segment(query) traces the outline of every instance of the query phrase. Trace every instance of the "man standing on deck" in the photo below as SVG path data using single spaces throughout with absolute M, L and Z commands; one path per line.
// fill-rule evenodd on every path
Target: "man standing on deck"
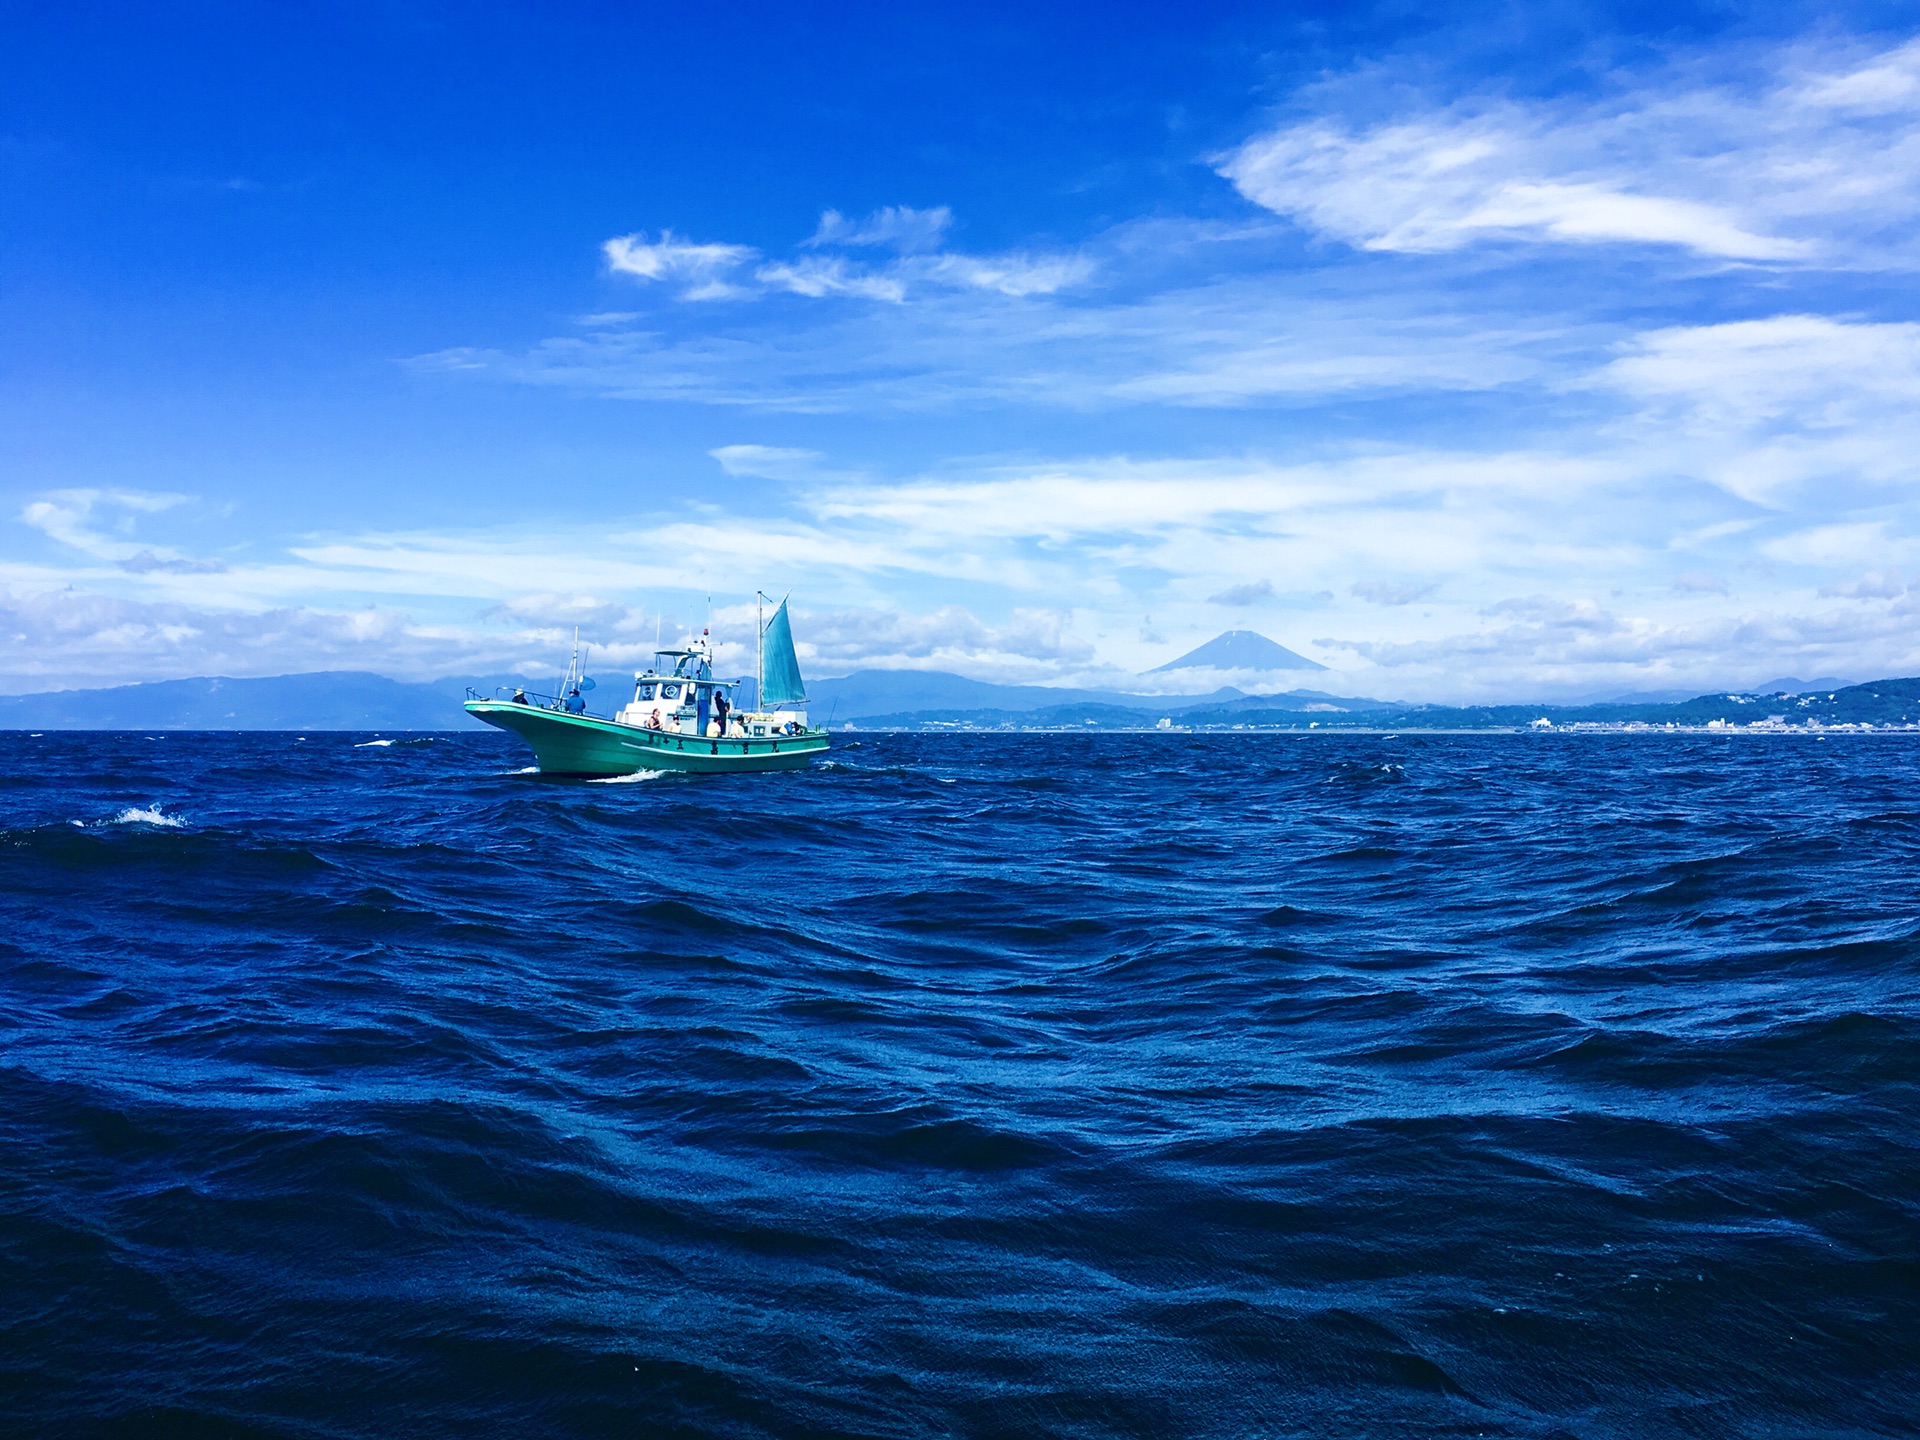
M 719 735 L 723 737 L 727 734 L 728 719 L 730 708 L 727 698 L 724 692 L 717 690 L 713 693 L 714 716 L 717 723 Z

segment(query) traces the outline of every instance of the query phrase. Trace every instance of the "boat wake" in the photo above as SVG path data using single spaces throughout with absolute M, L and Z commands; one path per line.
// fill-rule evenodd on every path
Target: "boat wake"
M 587 783 L 603 785 L 628 784 L 660 779 L 673 772 L 662 770 L 648 770 L 628 774 L 590 779 Z

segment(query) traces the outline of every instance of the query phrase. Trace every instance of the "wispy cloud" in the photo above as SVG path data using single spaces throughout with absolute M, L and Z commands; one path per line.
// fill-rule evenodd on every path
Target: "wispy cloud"
M 172 493 L 111 489 L 80 488 L 53 491 L 27 503 L 20 512 L 20 521 L 63 545 L 95 559 L 113 562 L 132 572 L 171 570 L 182 573 L 209 573 L 224 568 L 216 562 L 189 559 L 169 547 L 154 547 L 135 538 L 137 518 L 159 514 L 190 503 L 193 497 Z
M 1438 588 L 1438 583 L 1433 581 L 1367 581 L 1353 584 L 1349 589 L 1352 595 L 1371 604 L 1387 606 L 1406 606 L 1432 595 Z
M 1669 478 L 1670 454 L 1626 431 L 1587 451 L 1381 448 L 1317 459 L 1099 456 L 1048 462 L 999 461 L 893 478 L 855 474 L 808 447 L 738 444 L 713 451 L 723 476 L 787 479 L 778 513 L 754 514 L 735 506 L 604 517 L 597 523 L 300 539 L 278 556 L 199 576 L 174 567 L 124 568 L 125 551 L 85 555 L 82 567 L 0 565 L 0 583 L 20 597 L 77 587 L 129 642 L 192 672 L 191 656 L 235 665 L 246 615 L 307 617 L 259 622 L 334 637 L 304 655 L 342 657 L 364 636 L 358 665 L 522 662 L 567 640 L 575 623 L 612 658 L 644 650 L 652 617 L 693 615 L 709 592 L 792 585 L 809 614 L 847 617 L 809 626 L 810 668 L 892 663 L 1115 684 L 1166 657 L 1138 621 L 1147 608 L 1166 643 L 1187 647 L 1219 629 L 1220 606 L 1263 605 L 1282 644 L 1314 645 L 1341 670 L 1326 686 L 1440 697 L 1490 693 L 1552 673 L 1594 684 L 1744 683 L 1736 665 L 1799 633 L 1768 674 L 1816 663 L 1825 672 L 1859 673 L 1904 662 L 1909 648 L 1887 607 L 1909 604 L 1907 589 L 1877 577 L 1920 564 L 1920 530 L 1872 495 L 1819 494 L 1762 511 L 1712 485 Z M 1738 639 L 1724 655 L 1693 635 Z
M 682 284 L 682 299 L 697 300 L 728 298 L 745 292 L 723 278 L 756 257 L 752 247 L 712 242 L 698 243 L 677 239 L 670 230 L 663 230 L 658 240 L 648 241 L 641 232 L 606 240 L 601 248 L 610 271 L 645 281 L 673 281 Z
M 1270 580 L 1263 579 L 1232 586 L 1206 597 L 1208 604 L 1220 605 L 1230 607 L 1245 607 L 1255 605 L 1275 598 L 1275 588 Z
M 1095 270 L 1094 262 L 1084 255 L 1035 255 L 1013 253 L 991 257 L 942 255 L 916 268 L 930 280 L 993 291 L 1009 296 L 1050 295 L 1089 280 Z
M 1627 681 L 1643 687 L 1711 688 L 1707 677 L 1744 687 L 1789 668 L 1805 673 L 1913 673 L 1920 668 L 1920 632 L 1913 629 L 1917 608 L 1907 601 L 1879 607 L 1801 611 L 1761 608 L 1691 619 L 1627 613 L 1592 600 L 1539 596 L 1490 608 L 1482 626 L 1425 640 L 1368 642 L 1330 638 L 1315 642 L 1331 650 L 1349 650 L 1423 688 L 1446 671 L 1469 677 L 1467 691 L 1488 698 L 1521 698 L 1529 688 L 1535 697 Z
M 778 263 L 762 266 L 756 272 L 756 278 L 766 286 L 813 298 L 835 295 L 853 296 L 899 303 L 906 298 L 906 282 L 898 276 L 863 271 L 840 258 L 806 258 L 792 263 Z
M 1670 327 L 1645 333 L 1622 345 L 1620 356 L 1574 385 L 1619 393 L 1635 403 L 1631 426 L 1667 455 L 1668 463 L 1764 505 L 1779 506 L 1796 487 L 1820 487 L 1836 502 L 1836 488 L 1909 487 L 1914 454 L 1920 453 L 1920 324 L 1864 322 L 1794 314 L 1725 324 Z
M 745 245 L 683 242 L 667 230 L 652 242 L 641 232 L 611 239 L 601 246 L 610 271 L 645 281 L 679 281 L 681 300 L 740 299 L 754 294 L 787 293 L 815 299 L 838 297 L 900 303 L 916 292 L 984 290 L 1015 297 L 1052 294 L 1083 283 L 1094 274 L 1095 263 L 1085 255 L 1012 252 L 996 255 L 972 255 L 941 251 L 938 246 L 952 219 L 950 209 L 885 208 L 857 223 L 829 209 L 814 234 L 799 247 L 813 252 L 825 247 L 884 247 L 899 253 L 880 263 L 862 263 L 843 255 L 806 254 L 759 264 L 748 277 L 738 273 L 761 252 Z M 592 316 L 584 324 L 606 323 L 607 316 Z
M 94 680 L 156 679 L 208 674 L 255 675 L 334 667 L 375 668 L 426 678 L 456 667 L 473 652 L 464 639 L 437 633 L 399 613 L 366 607 L 334 611 L 302 607 L 256 611 L 122 597 L 72 588 L 16 592 L 0 587 L 0 665 L 19 688 L 68 687 Z
M 1609 327 L 1582 339 L 1580 323 L 1568 316 L 1470 315 L 1426 287 L 1370 276 L 1365 284 L 1323 280 L 1311 286 L 1273 275 L 1228 273 L 1138 296 L 1058 294 L 1008 268 L 922 295 L 916 303 L 858 307 L 808 322 L 730 323 L 725 330 L 672 335 L 653 328 L 603 327 L 546 340 L 519 354 L 463 347 L 414 359 L 418 370 L 492 377 L 634 399 L 696 402 L 815 413 L 998 402 L 1062 409 L 1153 404 L 1183 407 L 1244 407 L 1368 393 L 1494 390 L 1544 378 L 1571 343 L 1598 349 L 1619 332 Z M 947 264 L 942 258 L 918 257 L 915 264 Z
M 1889 408 L 1920 405 L 1920 323 L 1868 323 L 1799 314 L 1715 325 L 1674 327 L 1645 332 L 1625 347 L 1626 353 L 1596 373 L 1594 384 L 1618 389 L 1658 408 L 1667 419 L 1679 412 L 1694 424 L 1744 427 L 1788 421 L 1797 427 L 1830 430 L 1859 427 L 1886 418 Z
M 1323 114 L 1290 121 L 1250 140 L 1219 161 L 1219 170 L 1249 199 L 1333 239 L 1378 251 L 1440 252 L 1491 241 L 1588 244 L 1607 242 L 1671 247 L 1714 259 L 1766 263 L 1913 264 L 1912 223 L 1920 202 L 1920 41 L 1870 56 L 1842 49 L 1786 51 L 1773 57 L 1770 78 L 1760 86 L 1704 77 L 1698 64 L 1676 64 L 1664 73 L 1614 75 L 1610 95 L 1598 100 L 1522 101 L 1487 95 L 1451 99 L 1370 122 Z M 1335 107 L 1346 97 L 1337 83 L 1321 93 Z
M 862 220 L 851 220 L 833 208 L 824 211 L 814 235 L 804 243 L 810 246 L 885 246 L 908 252 L 937 248 L 952 222 L 952 211 L 946 206 L 920 209 L 904 206 L 891 206 L 877 210 Z
M 1094 647 L 1073 631 L 1071 612 L 1035 607 L 1014 608 L 1004 625 L 987 625 L 964 607 L 949 605 L 923 615 L 866 611 L 803 611 L 804 655 L 831 669 L 867 666 L 980 671 L 1012 665 L 1026 677 L 1077 669 L 1094 657 Z
M 1818 593 L 1823 598 L 1848 598 L 1866 600 L 1898 599 L 1909 593 L 1910 585 L 1898 568 L 1885 570 L 1870 570 L 1851 580 L 1821 587 Z
M 794 447 L 776 447 L 752 444 L 736 444 L 719 447 L 709 452 L 728 476 L 754 476 L 779 480 L 809 478 L 818 474 L 823 457 L 818 451 Z

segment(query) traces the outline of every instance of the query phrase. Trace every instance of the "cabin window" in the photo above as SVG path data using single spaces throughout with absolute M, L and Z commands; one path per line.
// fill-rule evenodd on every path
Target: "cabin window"
M 660 685 L 660 698 L 664 700 L 671 700 L 679 698 L 681 688 L 679 684 L 670 682 Z
M 638 685 L 636 699 L 642 701 L 648 701 L 653 699 L 655 695 L 655 686 L 650 683 Z

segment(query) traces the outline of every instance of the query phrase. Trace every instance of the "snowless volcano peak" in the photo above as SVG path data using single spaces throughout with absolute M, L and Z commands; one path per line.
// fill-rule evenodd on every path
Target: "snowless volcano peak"
M 1153 674 L 1183 669 L 1198 669 L 1256 671 L 1298 670 L 1319 671 L 1328 668 L 1278 644 L 1255 632 L 1242 630 L 1229 630 L 1182 656 L 1144 673 Z

